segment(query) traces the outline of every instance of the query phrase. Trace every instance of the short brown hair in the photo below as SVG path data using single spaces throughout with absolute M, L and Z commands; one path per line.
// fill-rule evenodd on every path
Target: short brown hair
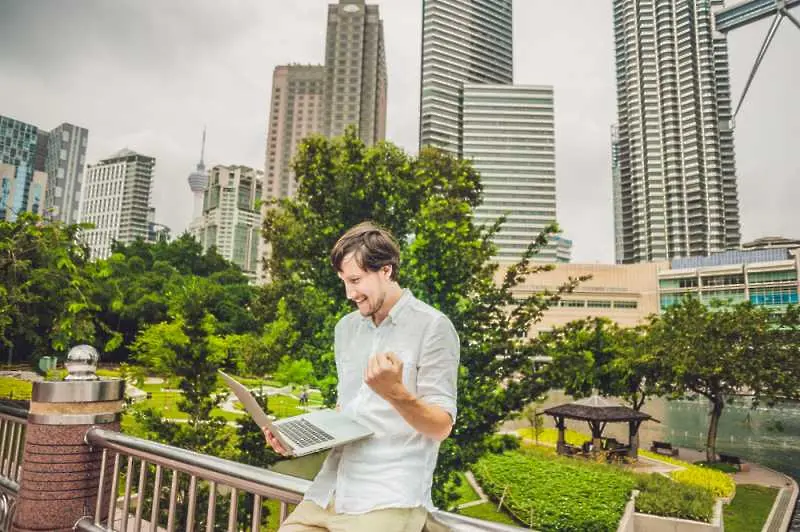
M 400 257 L 399 247 L 394 237 L 386 230 L 371 222 L 367 221 L 354 226 L 341 236 L 332 249 L 330 257 L 332 265 L 338 273 L 342 270 L 341 265 L 345 258 L 352 253 L 359 267 L 364 270 L 377 271 L 389 264 L 392 268 L 390 279 L 397 282 Z

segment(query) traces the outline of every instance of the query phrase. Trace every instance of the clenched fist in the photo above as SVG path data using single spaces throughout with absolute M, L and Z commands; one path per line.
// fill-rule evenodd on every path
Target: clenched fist
M 365 374 L 365 381 L 375 393 L 388 400 L 400 390 L 404 388 L 402 380 L 403 372 L 403 362 L 392 352 L 379 353 L 370 357 Z

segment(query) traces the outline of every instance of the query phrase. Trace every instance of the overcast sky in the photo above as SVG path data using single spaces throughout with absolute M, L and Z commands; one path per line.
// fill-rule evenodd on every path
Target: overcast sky
M 124 147 L 157 157 L 154 197 L 157 219 L 179 233 L 190 223 L 193 200 L 186 180 L 199 158 L 202 127 L 208 126 L 206 164 L 242 164 L 263 169 L 268 105 L 273 67 L 288 63 L 321 63 L 324 59 L 326 0 L 0 0 L 0 113 L 48 129 L 67 121 L 90 129 L 87 162 L 93 163 Z M 566 235 L 574 240 L 573 262 L 613 262 L 613 232 L 609 129 L 616 116 L 611 0 L 514 0 L 515 83 L 555 86 L 558 196 L 558 217 Z M 736 149 L 743 239 L 768 235 L 800 238 L 800 100 L 796 96 L 800 81 L 800 31 L 785 20 L 765 58 L 736 123 Z M 377 0 L 384 21 L 389 81 L 387 138 L 412 153 L 417 151 L 421 15 L 421 0 Z M 738 99 L 770 21 L 764 21 L 732 32 L 729 41 L 734 102 Z

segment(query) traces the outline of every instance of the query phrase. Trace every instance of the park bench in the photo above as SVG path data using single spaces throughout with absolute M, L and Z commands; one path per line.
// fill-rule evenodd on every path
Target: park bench
M 653 441 L 650 448 L 650 451 L 659 454 L 676 457 L 679 455 L 679 450 L 673 447 L 670 442 Z
M 737 466 L 740 472 L 749 471 L 749 465 L 742 461 L 740 457 L 723 453 L 718 453 L 720 463 L 722 463 Z

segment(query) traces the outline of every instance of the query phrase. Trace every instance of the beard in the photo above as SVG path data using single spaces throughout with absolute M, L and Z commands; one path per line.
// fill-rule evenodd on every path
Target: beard
M 370 304 L 366 312 L 359 310 L 363 317 L 372 317 L 381 309 L 385 302 L 386 296 L 385 292 L 379 295 L 378 299 L 375 304 Z

